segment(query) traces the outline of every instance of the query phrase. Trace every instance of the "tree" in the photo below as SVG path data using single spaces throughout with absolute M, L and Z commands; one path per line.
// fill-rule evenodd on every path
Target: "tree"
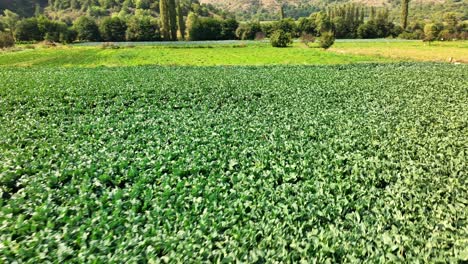
M 68 37 L 64 37 L 69 34 L 68 30 L 68 26 L 65 23 L 56 21 L 49 20 L 47 17 L 43 16 L 38 16 L 37 21 L 38 27 L 41 34 L 41 39 L 44 39 L 53 42 L 57 42 L 61 41 L 63 42 L 66 40 L 61 40 L 61 36 L 68 41 Z
M 136 3 L 136 8 L 139 9 L 149 9 L 150 6 L 150 2 L 147 0 L 137 0 Z
M 100 40 L 100 35 L 98 26 L 96 22 L 93 18 L 85 16 L 82 16 L 76 20 L 73 27 L 77 34 L 77 39 L 80 41 L 96 41 Z
M 316 34 L 316 27 L 317 27 L 314 19 L 307 18 L 301 17 L 303 18 L 299 18 L 297 25 L 298 31 L 302 33 L 311 34 Z
M 239 39 L 244 40 L 251 40 L 255 39 L 256 34 L 260 32 L 262 32 L 261 26 L 259 22 L 251 21 L 251 22 L 240 24 L 237 30 L 236 31 L 236 35 Z
M 330 32 L 322 32 L 321 36 L 319 40 L 319 46 L 324 49 L 328 49 L 329 48 L 333 45 L 335 41 L 335 37 L 332 31 L 328 31 Z
M 30 19 L 25 19 L 20 21 L 17 25 L 16 27 L 15 36 L 16 40 L 23 41 L 39 41 L 43 40 L 43 36 L 39 28 L 38 24 L 38 20 L 35 18 L 28 18 Z
M 182 40 L 185 40 L 186 30 L 186 26 L 184 20 L 184 18 L 180 2 L 180 0 L 177 3 L 177 10 L 178 22 L 178 26 L 180 34 Z
M 286 47 L 292 44 L 292 39 L 291 34 L 280 29 L 273 32 L 273 33 L 270 38 L 271 45 L 274 47 Z
M 278 21 L 273 24 L 273 31 L 281 30 L 285 32 L 287 32 L 294 36 L 298 35 L 297 34 L 297 27 L 295 21 L 292 19 L 284 19 L 279 21 Z
M 445 29 L 450 33 L 454 33 L 457 31 L 458 19 L 455 13 L 451 12 L 449 12 L 444 14 L 443 20 L 445 24 Z
M 105 41 L 125 41 L 125 36 L 127 27 L 125 21 L 122 20 L 118 17 L 106 17 L 102 22 L 100 26 L 100 30 L 102 39 Z
M 176 5 L 175 0 L 168 0 L 168 11 L 170 27 L 170 34 L 172 42 L 177 40 L 177 28 L 178 30 L 177 22 L 177 18 Z
M 236 39 L 236 31 L 239 26 L 239 23 L 233 18 L 229 18 L 231 19 L 224 20 L 222 21 L 221 26 L 222 30 L 221 31 L 221 35 L 220 39 L 227 40 L 232 40 Z
M 409 0 L 402 0 L 402 5 L 401 22 L 401 27 L 404 29 L 406 29 L 408 24 L 408 16 L 409 4 Z
M 317 32 L 321 34 L 323 32 L 328 32 L 333 30 L 333 25 L 329 17 L 326 13 L 322 12 L 320 12 L 316 17 Z
M 284 7 L 283 3 L 280 7 L 280 20 L 286 19 L 285 18 Z
M 161 31 L 164 40 L 169 40 L 170 36 L 170 24 L 169 13 L 168 8 L 169 8 L 167 0 L 160 0 L 160 11 L 161 27 Z
M 424 36 L 424 41 L 432 42 L 432 41 L 436 40 L 439 34 L 440 30 L 437 26 L 436 24 L 426 24 L 424 28 L 424 32 L 425 38 Z
M 59 41 L 62 43 L 70 43 L 74 42 L 77 38 L 77 32 L 72 28 L 66 28 L 64 31 L 60 32 L 59 37 Z
M 188 14 L 186 26 L 187 27 L 188 39 L 191 40 L 192 40 L 191 32 L 190 32 L 193 27 L 198 23 L 198 19 L 199 19 L 198 15 L 192 12 L 191 12 Z
M 221 21 L 217 19 L 204 17 L 202 18 L 198 18 L 192 23 L 188 27 L 189 34 L 190 40 L 220 40 L 222 30 Z
M 135 16 L 130 18 L 127 24 L 126 37 L 127 41 L 156 41 L 160 40 L 159 26 L 157 22 L 153 20 L 149 17 L 139 17 Z
M 15 30 L 16 32 L 16 27 L 20 19 L 19 15 L 7 9 L 5 10 L 4 11 L 4 15 L 0 17 L 3 22 L 9 30 L 11 34 L 14 34 Z

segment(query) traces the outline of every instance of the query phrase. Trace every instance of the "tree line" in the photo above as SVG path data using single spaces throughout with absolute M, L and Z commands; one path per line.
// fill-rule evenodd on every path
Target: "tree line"
M 241 23 L 231 16 L 223 16 L 204 13 L 193 6 L 187 6 L 185 2 L 173 0 L 159 0 L 157 8 L 144 0 L 137 0 L 135 7 L 154 8 L 159 12 L 157 16 L 151 13 L 119 14 L 112 16 L 95 17 L 88 14 L 80 17 L 73 21 L 56 20 L 39 13 L 35 17 L 23 18 L 11 11 L 5 10 L 0 19 L 0 31 L 8 32 L 16 41 L 47 41 L 69 43 L 77 41 L 104 41 L 108 42 L 129 41 L 226 40 L 238 39 L 243 40 L 251 40 L 271 37 L 274 32 L 280 30 L 288 34 L 292 37 L 300 37 L 304 35 L 320 36 L 325 32 L 332 32 L 336 38 L 378 38 L 395 37 L 432 40 L 467 39 L 467 23 L 462 21 L 453 13 L 447 13 L 440 23 L 412 23 L 408 21 L 407 5 L 402 4 L 402 17 L 399 25 L 390 20 L 388 9 L 371 7 L 370 8 L 355 4 L 335 5 L 324 10 L 299 19 L 285 18 L 283 8 L 280 12 L 283 18 L 279 21 L 267 22 L 251 21 Z M 77 6 L 82 5 L 86 6 L 85 1 L 80 0 Z M 131 0 L 124 0 L 121 9 L 125 9 L 125 3 Z M 104 6 L 106 1 L 101 1 Z

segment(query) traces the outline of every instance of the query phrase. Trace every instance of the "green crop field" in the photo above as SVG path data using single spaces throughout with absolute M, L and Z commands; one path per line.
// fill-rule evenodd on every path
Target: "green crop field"
M 1 67 L 0 75 L 0 263 L 34 263 L 58 262 L 69 263 L 186 263 L 213 262 L 282 263 L 302 261 L 306 263 L 392 263 L 396 262 L 421 263 L 468 261 L 468 113 L 468 66 L 430 63 L 396 63 L 322 66 L 200 67 L 163 67 L 159 66 L 99 68 L 35 68 Z

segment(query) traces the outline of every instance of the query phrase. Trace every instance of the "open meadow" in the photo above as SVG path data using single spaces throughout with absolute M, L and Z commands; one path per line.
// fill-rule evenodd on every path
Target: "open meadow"
M 0 66 L 55 66 L 78 67 L 116 66 L 167 65 L 182 66 L 186 65 L 201 66 L 232 65 L 305 65 L 344 64 L 374 62 L 416 61 L 430 61 L 447 62 L 451 57 L 453 62 L 468 62 L 468 42 L 464 41 L 425 43 L 421 41 L 375 40 L 368 41 L 338 41 L 334 47 L 328 51 L 318 48 L 317 44 L 310 44 L 311 49 L 298 41 L 291 47 L 279 49 L 271 47 L 268 42 L 240 41 L 215 42 L 211 41 L 205 42 L 160 44 L 156 42 L 139 45 L 128 43 L 119 44 L 119 43 L 103 48 L 102 44 L 89 44 L 85 46 L 67 46 L 49 47 L 25 45 L 19 47 L 19 51 L 0 52 Z
M 459 262 L 467 259 L 468 211 L 467 153 L 468 137 L 468 66 L 436 63 L 369 63 L 321 66 L 226 66 L 210 67 L 176 66 L 88 67 L 102 65 L 136 65 L 150 63 L 145 55 L 158 60 L 164 52 L 183 53 L 184 49 L 130 48 L 111 50 L 72 47 L 68 48 L 31 50 L 0 55 L 1 64 L 9 66 L 0 69 L 0 262 L 137 263 L 247 262 L 252 263 L 279 262 L 334 263 Z M 188 60 L 189 64 L 219 64 L 221 55 L 205 61 Z M 223 64 L 241 64 L 253 58 L 237 59 L 232 53 Z M 321 51 L 327 64 L 345 56 Z M 190 49 L 190 57 L 208 53 L 216 49 Z M 281 54 L 289 49 L 266 49 L 266 53 Z M 290 60 L 295 64 L 315 62 L 313 57 L 296 61 Z M 256 51 L 254 48 L 228 48 L 235 52 Z M 265 56 L 258 59 L 263 63 L 278 62 Z M 295 47 L 294 52 L 320 52 Z M 178 64 L 173 61 L 161 59 L 160 64 Z M 361 61 L 361 57 L 348 56 L 349 61 Z M 68 67 L 12 67 L 20 65 Z M 46 54 L 63 52 L 52 59 Z

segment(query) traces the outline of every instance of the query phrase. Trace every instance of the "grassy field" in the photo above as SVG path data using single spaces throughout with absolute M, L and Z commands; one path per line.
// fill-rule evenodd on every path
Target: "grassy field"
M 32 68 L 0 67 L 0 262 L 139 263 L 235 262 L 258 263 L 271 262 L 342 263 L 357 262 L 380 263 L 442 263 L 467 261 L 468 213 L 467 151 L 468 139 L 468 65 L 402 63 L 323 66 L 199 67 Z M 104 63 L 91 57 L 123 50 L 96 50 L 87 57 L 49 64 L 90 66 Z M 5 55 L 20 57 L 59 51 L 55 50 L 38 50 Z M 69 60 L 83 53 L 83 49 L 60 50 Z M 177 49 L 133 49 L 128 52 L 181 52 Z M 269 52 L 317 52 L 296 48 Z M 242 53 L 250 49 L 231 49 Z M 208 52 L 212 49 L 200 49 L 195 52 Z
M 318 48 L 307 48 L 301 43 L 295 43 L 293 47 L 281 49 L 271 47 L 268 43 L 243 42 L 221 42 L 221 44 L 195 44 L 185 43 L 168 46 L 169 44 L 162 43 L 155 46 L 145 46 L 123 47 L 119 49 L 103 49 L 99 46 L 71 46 L 65 47 L 28 49 L 21 51 L 0 53 L 0 66 L 56 66 L 79 67 L 114 66 L 163 65 L 185 65 L 202 66 L 225 65 L 278 65 L 344 64 L 370 62 L 413 61 L 446 61 L 451 57 L 456 61 L 468 62 L 468 42 L 442 42 L 429 45 L 419 41 L 391 41 L 379 40 L 377 41 L 351 41 L 337 42 L 329 52 Z
M 378 42 L 366 41 L 354 41 L 350 42 L 338 42 L 332 47 L 331 51 L 341 54 L 360 55 L 376 56 L 400 60 L 432 61 L 445 62 L 452 60 L 454 62 L 468 63 L 468 41 L 442 42 L 425 43 L 418 41 L 382 41 Z
M 265 45 L 229 46 L 219 46 L 179 47 L 141 46 L 117 49 L 103 49 L 99 47 L 68 47 L 28 50 L 0 55 L 0 65 L 17 66 L 65 66 L 70 67 L 80 66 L 84 67 L 107 66 L 166 65 L 189 65 L 198 66 L 221 65 L 248 65 L 283 64 L 326 64 L 349 63 L 380 61 L 388 61 L 389 60 L 360 55 L 344 55 L 328 52 L 317 49 L 309 49 L 297 47 L 286 49 L 278 49 Z

